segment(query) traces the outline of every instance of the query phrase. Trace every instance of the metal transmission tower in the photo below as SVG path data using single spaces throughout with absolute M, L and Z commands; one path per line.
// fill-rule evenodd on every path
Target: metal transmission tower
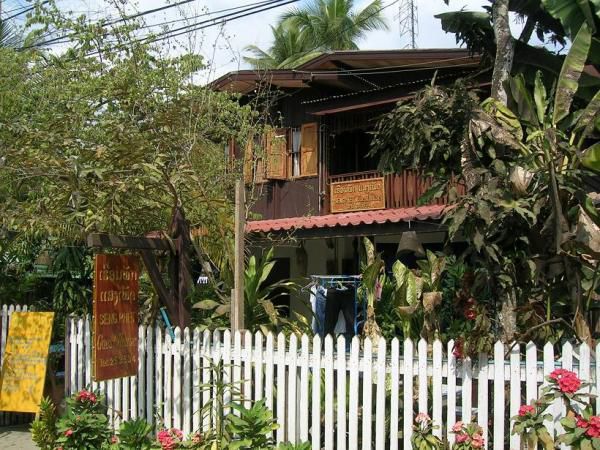
M 404 46 L 404 48 L 416 48 L 417 46 L 416 39 L 418 35 L 418 14 L 416 0 L 400 0 L 398 16 L 399 26 L 399 34 L 401 39 L 407 35 L 409 38 L 409 43 Z

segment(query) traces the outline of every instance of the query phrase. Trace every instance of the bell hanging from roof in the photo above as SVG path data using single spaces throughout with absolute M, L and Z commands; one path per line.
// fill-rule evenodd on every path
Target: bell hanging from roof
M 423 257 L 426 255 L 424 249 L 419 240 L 416 231 L 407 231 L 402 233 L 400 241 L 398 246 L 397 253 L 398 256 L 404 254 L 410 253 L 414 253 L 418 257 Z

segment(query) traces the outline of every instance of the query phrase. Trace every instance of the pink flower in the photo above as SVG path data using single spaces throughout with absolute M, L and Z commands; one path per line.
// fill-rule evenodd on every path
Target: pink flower
M 420 413 L 416 416 L 415 421 L 415 422 L 420 424 L 424 424 L 430 421 L 431 420 L 429 416 L 425 413 Z
M 70 429 L 67 429 L 64 433 L 65 436 L 68 437 L 72 436 L 73 432 L 73 430 L 69 428 Z
M 180 430 L 175 428 L 171 428 L 171 434 L 176 436 L 180 439 L 184 438 L 183 437 L 183 432 Z
M 464 433 L 460 433 L 456 435 L 456 442 L 458 443 L 462 443 L 466 442 L 469 438 L 470 437 L 466 434 Z
M 599 429 L 595 427 L 591 427 L 586 431 L 585 435 L 586 434 L 590 437 L 595 438 L 599 438 L 600 436 L 600 429 Z
M 482 436 L 479 434 L 477 433 L 472 436 L 472 438 L 471 445 L 476 448 L 482 448 L 484 445 L 484 440 Z
M 463 427 L 463 423 L 462 421 L 458 421 L 453 425 L 452 430 L 455 433 L 461 432 Z
M 202 435 L 199 433 L 195 433 L 192 438 L 192 443 L 195 444 L 200 444 L 202 441 Z
M 117 436 L 115 435 L 113 435 L 111 439 L 111 443 L 115 444 L 119 442 L 119 440 Z
M 520 416 L 525 416 L 529 414 L 533 414 L 535 413 L 535 409 L 533 406 L 529 405 L 521 405 L 519 409 L 518 414 Z

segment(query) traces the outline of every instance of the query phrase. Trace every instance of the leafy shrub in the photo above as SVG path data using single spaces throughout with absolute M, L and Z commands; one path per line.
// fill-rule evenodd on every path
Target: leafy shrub
M 56 422 L 57 418 L 55 406 L 49 398 L 43 398 L 40 405 L 40 411 L 38 416 L 31 425 L 32 441 L 42 450 L 54 450 L 57 436 Z
M 227 418 L 226 430 L 232 441 L 231 448 L 253 450 L 269 449 L 273 448 L 273 443 L 270 437 L 271 433 L 279 427 L 274 423 L 272 412 L 267 408 L 264 399 L 253 404 L 249 409 L 240 404 L 231 404 L 232 408 L 239 412 L 239 416 L 230 413 Z
M 118 442 L 120 450 L 146 450 L 152 448 L 152 440 L 150 437 L 153 427 L 145 420 L 141 418 L 123 422 L 120 426 L 118 434 Z

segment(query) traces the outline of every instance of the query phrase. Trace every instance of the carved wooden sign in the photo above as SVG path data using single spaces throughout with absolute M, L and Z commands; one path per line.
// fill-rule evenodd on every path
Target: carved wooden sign
M 330 187 L 331 209 L 332 213 L 359 211 L 381 209 L 385 209 L 385 198 L 384 177 L 359 180 L 346 181 L 331 183 Z
M 93 310 L 93 372 L 95 381 L 100 381 L 136 375 L 138 366 L 138 310 L 139 270 L 137 257 L 129 255 L 96 254 L 95 260 Z

